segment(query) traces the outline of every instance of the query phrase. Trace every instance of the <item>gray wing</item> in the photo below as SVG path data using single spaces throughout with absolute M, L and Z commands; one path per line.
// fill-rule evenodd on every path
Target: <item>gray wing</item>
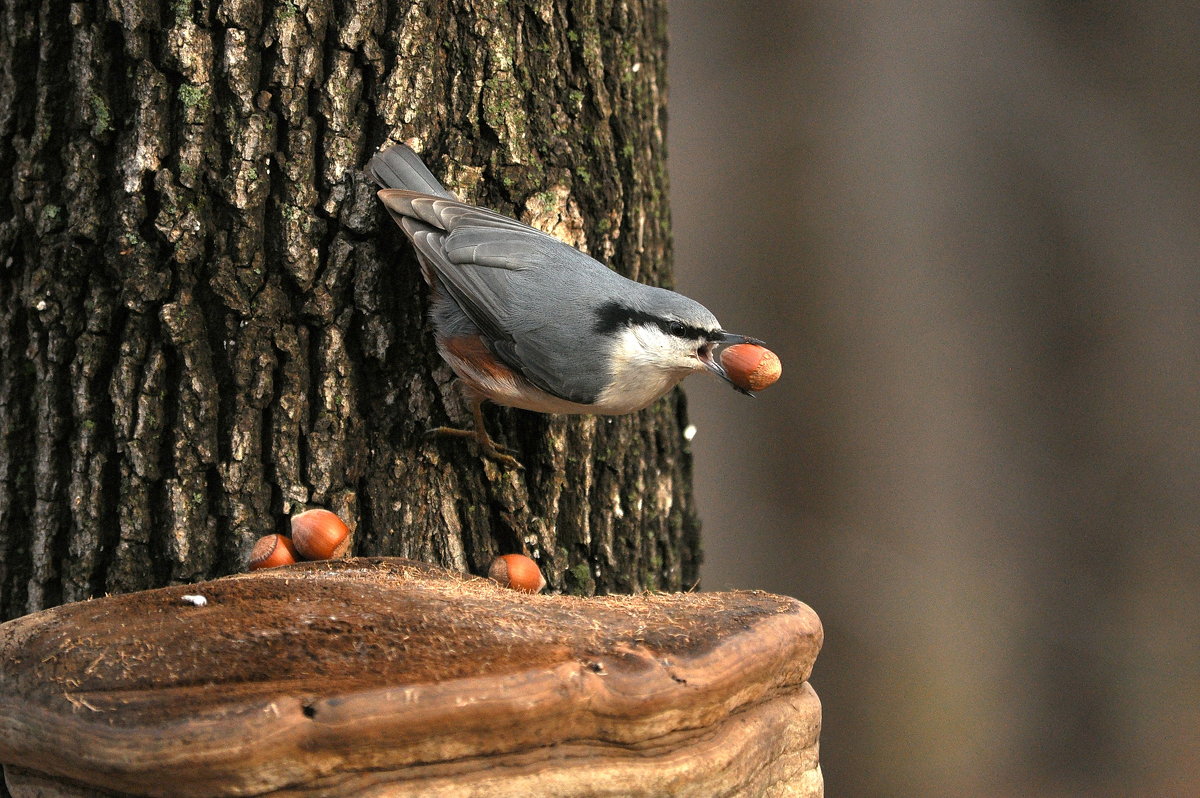
M 494 354 L 541 389 L 565 399 L 586 404 L 594 401 L 607 382 L 607 369 L 597 353 L 589 351 L 592 320 L 579 303 L 582 285 L 579 279 L 586 272 L 589 286 L 605 286 L 612 280 L 627 282 L 579 251 L 535 229 L 499 214 L 455 201 L 406 191 L 384 190 L 378 193 L 385 206 L 409 237 L 443 289 L 486 337 Z

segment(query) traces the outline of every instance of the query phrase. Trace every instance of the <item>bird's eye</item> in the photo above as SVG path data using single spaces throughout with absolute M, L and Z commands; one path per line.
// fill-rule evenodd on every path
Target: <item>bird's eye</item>
M 668 327 L 668 329 L 671 335 L 678 337 L 684 337 L 686 330 L 685 326 L 680 321 L 670 321 Z

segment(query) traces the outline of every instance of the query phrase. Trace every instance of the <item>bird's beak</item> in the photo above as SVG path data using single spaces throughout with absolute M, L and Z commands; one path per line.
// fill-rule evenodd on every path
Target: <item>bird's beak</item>
M 761 340 L 738 334 L 721 331 L 717 339 L 701 353 L 700 360 L 708 370 L 728 383 L 735 390 L 745 395 L 753 397 L 753 393 L 733 382 L 715 353 L 718 346 L 747 343 L 761 346 L 765 344 Z
M 762 340 L 721 330 L 719 333 L 720 337 L 716 343 L 723 345 L 727 345 L 747 343 L 765 347 L 765 343 Z

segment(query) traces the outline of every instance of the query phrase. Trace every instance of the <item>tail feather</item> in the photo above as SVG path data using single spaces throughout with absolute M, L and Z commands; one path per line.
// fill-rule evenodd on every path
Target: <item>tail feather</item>
M 368 164 L 367 170 L 372 180 L 382 188 L 410 190 L 452 199 L 456 199 L 432 174 L 413 150 L 404 145 L 397 145 L 375 155 Z

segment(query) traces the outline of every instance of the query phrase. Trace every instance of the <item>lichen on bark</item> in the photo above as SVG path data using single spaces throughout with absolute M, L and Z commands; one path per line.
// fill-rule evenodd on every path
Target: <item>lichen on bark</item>
M 105 3 L 5 0 L 0 27 L 0 616 L 9 617 L 63 601 L 238 571 L 255 537 L 286 528 L 288 514 L 313 504 L 340 512 L 355 532 L 355 553 L 407 555 L 479 574 L 496 552 L 524 549 L 539 559 L 552 587 L 581 593 L 689 588 L 697 578 L 698 550 L 680 393 L 628 418 L 554 417 L 488 408 L 488 425 L 529 467 L 522 473 L 481 461 L 468 443 L 427 440 L 429 426 L 469 420 L 462 398 L 431 343 L 425 290 L 403 237 L 380 211 L 360 168 L 376 149 L 392 140 L 414 143 L 453 192 L 545 228 L 644 282 L 669 283 L 669 241 L 664 162 L 664 11 L 660 2 L 312 0 L 109 0 Z

